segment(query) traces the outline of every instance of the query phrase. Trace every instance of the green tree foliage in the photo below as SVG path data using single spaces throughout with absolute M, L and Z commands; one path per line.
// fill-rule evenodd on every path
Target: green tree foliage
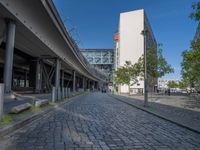
M 197 21 L 199 21 L 200 19 L 200 2 L 194 2 L 192 5 L 192 7 L 194 11 L 194 13 L 193 11 L 190 15 L 191 18 Z
M 162 50 L 159 46 L 159 49 L 148 49 L 147 52 L 147 66 L 148 82 L 150 86 L 154 86 L 156 82 L 156 79 L 163 76 L 168 73 L 172 73 L 174 71 L 172 67 L 169 65 L 165 59 L 162 54 Z M 126 61 L 125 65 L 122 67 L 118 68 L 118 69 L 115 73 L 115 84 L 119 85 L 120 84 L 125 84 L 129 86 L 129 92 L 130 90 L 130 86 L 135 84 L 139 81 L 137 80 L 143 80 L 144 74 L 144 56 L 142 55 L 135 64 L 132 65 L 130 61 Z
M 199 39 L 197 40 L 192 42 L 191 45 L 191 50 L 187 50 L 183 51 L 182 55 L 183 59 L 181 64 L 182 68 L 182 72 L 181 70 L 183 80 L 188 83 L 192 87 L 196 87 L 194 88 L 199 89 L 200 87 L 200 41 Z
M 178 86 L 178 87 L 182 89 L 183 88 L 187 88 L 189 84 L 183 80 L 181 81 L 179 81 Z
M 169 88 L 178 88 L 179 86 L 179 84 L 177 82 L 173 81 L 169 81 L 167 85 Z
M 154 48 L 151 48 L 147 50 L 147 68 L 148 80 L 148 84 L 151 88 L 152 87 L 157 83 L 157 78 L 159 78 L 165 75 L 166 74 L 175 72 L 174 71 L 174 70 L 171 66 L 166 60 L 163 55 L 162 52 L 161 44 L 159 44 L 158 47 L 158 49 Z
M 128 85 L 129 89 L 129 94 L 130 92 L 130 86 L 136 84 L 138 81 L 138 76 L 140 76 L 143 63 L 142 65 L 141 62 L 141 58 L 140 58 L 137 63 L 133 64 L 132 65 L 130 61 L 126 61 L 124 66 L 121 67 L 116 70 L 118 71 L 115 71 L 115 84 L 119 85 L 120 84 L 124 85 L 124 84 Z
M 174 71 L 174 70 L 168 62 L 167 62 L 162 53 L 162 49 L 160 44 L 159 43 L 158 48 L 156 53 L 156 49 L 148 49 L 147 56 L 147 63 L 148 75 L 151 77 L 155 78 L 159 78 L 165 75 L 166 74 L 173 73 Z

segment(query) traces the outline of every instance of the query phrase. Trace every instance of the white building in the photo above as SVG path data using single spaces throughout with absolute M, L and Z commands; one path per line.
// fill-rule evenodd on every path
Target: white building
M 115 48 L 116 52 L 114 53 L 118 56 L 115 56 L 115 67 L 116 69 L 124 65 L 126 61 L 131 61 L 132 64 L 136 63 L 140 57 L 144 54 L 144 37 L 141 33 L 143 32 L 141 31 L 147 30 L 148 31 L 146 35 L 146 43 L 147 49 L 150 48 L 156 48 L 157 44 L 152 31 L 144 10 L 140 8 L 140 10 L 131 11 L 129 12 L 125 12 L 120 14 L 119 26 L 117 38 L 115 33 Z M 132 86 L 131 85 L 131 89 L 130 93 L 134 93 L 143 92 L 144 86 L 144 80 L 140 81 L 136 84 Z M 124 93 L 128 93 L 129 91 L 128 86 L 126 85 L 121 85 L 123 86 L 119 86 L 119 92 Z

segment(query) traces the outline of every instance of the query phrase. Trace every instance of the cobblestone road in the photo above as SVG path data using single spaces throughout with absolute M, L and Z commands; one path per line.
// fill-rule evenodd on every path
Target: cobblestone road
M 98 93 L 94 93 L 89 95 L 78 98 L 74 101 L 61 107 L 56 108 L 56 110 L 48 115 L 44 118 L 29 125 L 8 136 L 7 137 L 10 143 L 9 150 L 19 149 L 20 150 L 64 150 L 107 150 L 111 149 L 116 150 L 141 150 L 145 149 L 150 150 L 200 150 L 200 135 L 154 116 L 118 101 L 104 94 Z

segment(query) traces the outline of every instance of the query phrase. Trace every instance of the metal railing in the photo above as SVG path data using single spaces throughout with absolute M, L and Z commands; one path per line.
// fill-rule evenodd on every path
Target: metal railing
M 70 34 L 70 39 L 73 45 L 73 49 L 74 51 L 80 59 L 88 69 L 92 75 L 93 75 L 103 80 L 106 78 L 106 75 L 99 70 L 89 63 L 85 57 L 83 55 L 74 39 L 73 39 L 71 35 Z

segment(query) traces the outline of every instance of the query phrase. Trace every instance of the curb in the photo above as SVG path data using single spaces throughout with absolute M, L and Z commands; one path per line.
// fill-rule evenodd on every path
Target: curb
M 138 105 L 127 102 L 115 96 L 109 94 L 107 95 L 119 101 L 131 106 L 141 110 L 145 112 L 149 113 L 157 117 L 165 120 L 175 124 L 182 127 L 194 132 L 198 133 L 199 135 L 200 133 L 200 131 L 190 127 L 190 126 L 184 124 L 168 118 L 164 116 L 154 112 L 143 107 L 139 106 Z
M 24 119 L 12 124 L 6 126 L 0 129 L 0 137 L 2 137 L 20 128 L 21 128 L 26 125 L 43 117 L 44 117 L 44 115 L 52 111 L 55 107 L 68 103 L 72 102 L 74 99 L 75 98 L 89 94 L 90 93 L 85 92 L 87 93 L 83 93 L 69 98 L 65 101 L 55 105 L 51 107 L 46 110 L 41 110 L 41 111 L 34 114 Z

